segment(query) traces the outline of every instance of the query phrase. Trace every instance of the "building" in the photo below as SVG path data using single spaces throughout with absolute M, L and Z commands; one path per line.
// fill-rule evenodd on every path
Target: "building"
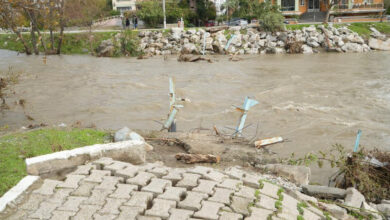
M 223 4 L 227 1 L 225 0 L 209 0 L 214 3 L 216 8 L 216 12 L 218 16 L 220 15 L 224 15 L 226 13 L 226 9 L 222 9 L 223 7 L 222 8 Z
M 120 11 L 122 13 L 126 11 L 131 11 L 136 10 L 136 0 L 112 0 L 112 2 L 113 10 Z
M 330 21 L 342 22 L 353 21 L 371 21 L 380 20 L 379 16 L 385 11 L 384 6 L 384 0 L 273 0 L 273 2 L 280 6 L 280 8 L 284 16 L 289 17 L 295 17 L 300 16 L 302 19 L 324 21 L 327 8 L 327 1 L 335 1 L 330 12 Z

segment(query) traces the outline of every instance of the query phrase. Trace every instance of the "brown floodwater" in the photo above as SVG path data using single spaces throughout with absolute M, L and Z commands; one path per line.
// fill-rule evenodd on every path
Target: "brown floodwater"
M 188 131 L 194 128 L 210 128 L 215 125 L 220 128 L 236 126 L 240 113 L 234 110 L 231 105 L 242 105 L 246 95 L 256 99 L 260 102 L 248 112 L 247 124 L 253 125 L 244 130 L 244 136 L 251 138 L 258 132 L 260 138 L 282 136 L 290 141 L 275 145 L 269 148 L 284 157 L 296 152 L 300 155 L 312 151 L 325 150 L 335 143 L 339 143 L 349 148 L 353 148 L 357 130 L 362 129 L 361 145 L 390 150 L 390 52 L 378 52 L 354 54 L 343 54 L 325 53 L 310 55 L 278 55 L 244 56 L 240 62 L 230 62 L 226 56 L 215 56 L 215 62 L 181 63 L 173 56 L 164 61 L 162 56 L 144 60 L 132 58 L 101 58 L 73 55 L 49 56 L 45 65 L 41 56 L 27 56 L 0 49 L 0 71 L 6 71 L 10 65 L 16 71 L 23 71 L 20 82 L 12 88 L 13 92 L 6 98 L 10 109 L 1 114 L 0 126 L 8 125 L 14 129 L 34 123 L 46 123 L 52 125 L 63 123 L 70 125 L 78 121 L 85 125 L 94 124 L 100 128 L 116 129 L 126 126 L 137 129 L 159 130 L 161 125 L 153 121 L 165 119 L 169 108 L 168 87 L 168 76 L 175 76 L 179 95 L 191 99 L 179 113 L 177 117 L 177 130 Z M 13 102 L 21 99 L 25 100 L 25 109 Z M 24 112 L 36 120 L 32 122 L 26 118 Z

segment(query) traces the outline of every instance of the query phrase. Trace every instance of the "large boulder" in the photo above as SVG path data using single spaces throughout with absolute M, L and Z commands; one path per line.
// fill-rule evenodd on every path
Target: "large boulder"
M 311 37 L 307 38 L 307 45 L 309 45 L 311 47 L 316 48 L 320 46 L 318 42 L 318 38 L 316 37 Z
M 309 46 L 305 44 L 304 43 L 301 47 L 301 50 L 303 54 L 312 54 L 313 52 L 312 48 Z
M 280 176 L 284 177 L 297 184 L 302 185 L 306 185 L 309 183 L 309 179 L 311 174 L 310 168 L 303 166 L 297 166 L 278 164 L 268 164 L 260 167 L 266 171 L 271 172 L 279 176 Z
M 171 33 L 170 40 L 172 40 L 176 41 L 180 40 L 180 39 L 182 35 L 182 29 L 180 28 L 173 28 L 171 29 Z
M 144 138 L 137 133 L 132 131 L 132 130 L 127 127 L 123 127 L 123 128 L 117 131 L 114 136 L 114 142 L 118 142 L 122 141 L 133 140 L 145 141 Z
M 369 44 L 368 44 L 371 49 L 380 50 L 389 51 L 390 49 L 390 38 L 385 41 L 380 39 L 372 38 L 369 39 Z
M 194 45 L 196 44 L 191 43 L 188 43 L 184 44 L 181 52 L 184 54 L 198 54 L 198 50 L 196 46 Z
M 381 33 L 376 29 L 374 27 L 370 27 L 370 29 L 372 32 L 370 35 L 375 38 L 382 40 L 386 40 L 386 35 L 385 35 Z
M 353 43 L 347 42 L 349 43 L 345 43 L 341 48 L 344 52 L 364 52 L 362 45 L 361 45 L 357 43 Z
M 97 56 L 102 57 L 110 57 L 114 56 L 115 51 L 115 47 L 113 41 L 110 39 L 102 41 L 96 50 Z

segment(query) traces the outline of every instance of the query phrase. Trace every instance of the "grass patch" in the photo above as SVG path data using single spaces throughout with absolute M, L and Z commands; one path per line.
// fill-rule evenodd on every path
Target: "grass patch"
M 390 34 L 390 23 L 386 22 L 381 23 L 377 22 L 363 22 L 361 23 L 341 24 L 336 24 L 333 26 L 337 28 L 339 27 L 346 26 L 351 30 L 363 36 L 368 37 L 371 33 L 370 27 L 374 27 L 375 28 L 380 32 L 386 34 Z M 309 27 L 313 24 L 289 24 L 287 25 L 286 26 L 287 30 L 301 30 L 305 27 Z M 319 23 L 314 25 L 317 29 L 320 24 Z
M 309 27 L 313 24 L 287 24 L 286 27 L 287 30 L 301 30 L 305 27 Z
M 108 134 L 107 132 L 90 129 L 73 129 L 69 130 L 47 129 L 42 129 L 23 133 L 10 134 L 0 137 L 0 197 L 8 190 L 11 188 L 27 174 L 24 159 L 27 158 L 63 150 L 67 150 L 93 144 L 104 143 Z
M 64 33 L 63 45 L 61 49 L 61 53 L 66 54 L 86 54 L 90 53 L 99 46 L 102 41 L 112 38 L 120 32 L 95 32 L 91 35 L 87 32 L 82 33 Z M 21 52 L 24 52 L 24 48 L 21 42 L 17 37 L 16 34 L 0 34 L 0 49 L 4 49 Z M 45 40 L 46 46 L 49 50 L 51 46 L 49 38 L 49 34 L 45 33 L 43 37 Z M 22 35 L 28 43 L 31 49 L 30 34 L 26 33 Z M 44 51 L 41 44 L 39 44 L 39 49 L 42 53 Z M 55 34 L 55 44 L 57 44 L 58 34 Z M 139 31 L 131 31 L 137 33 Z
M 338 27 L 345 26 L 349 27 L 347 28 L 355 32 L 364 37 L 368 38 L 370 35 L 372 31 L 371 32 L 370 27 L 374 27 L 375 28 L 380 32 L 386 34 L 390 34 L 390 23 L 386 22 L 381 23 L 377 22 L 367 22 L 363 23 L 352 23 L 347 26 L 346 24 L 338 24 L 333 26 Z

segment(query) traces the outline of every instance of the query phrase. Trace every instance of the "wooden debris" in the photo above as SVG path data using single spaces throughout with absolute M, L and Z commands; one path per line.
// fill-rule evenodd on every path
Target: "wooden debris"
M 275 137 L 267 139 L 266 139 L 255 141 L 255 146 L 256 148 L 260 148 L 267 145 L 283 142 L 284 141 L 282 137 Z
M 214 124 L 213 129 L 218 137 L 219 135 L 220 137 L 220 133 L 215 125 Z
M 178 153 L 180 154 L 176 154 L 175 158 L 178 160 L 182 160 L 183 161 L 187 164 L 200 163 L 219 163 L 220 159 L 220 156 L 217 156 L 209 154 L 206 155 L 202 154 L 192 154 Z
M 185 54 L 181 54 L 178 58 L 178 61 L 181 62 L 193 62 L 202 61 L 202 60 L 206 61 L 210 63 L 212 63 L 212 60 L 210 58 L 206 58 L 198 55 Z

